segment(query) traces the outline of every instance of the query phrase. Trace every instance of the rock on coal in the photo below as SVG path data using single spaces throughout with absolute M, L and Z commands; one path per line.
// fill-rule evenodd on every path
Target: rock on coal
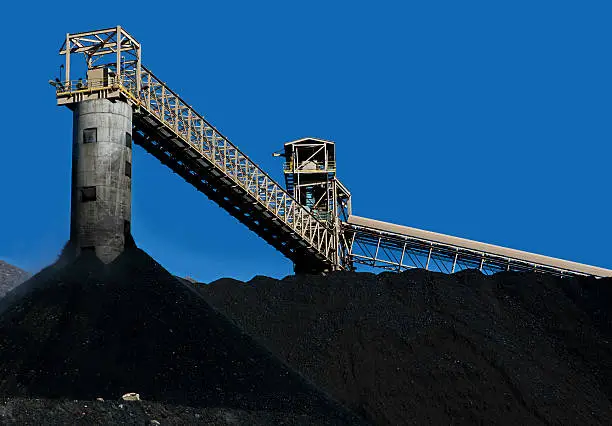
M 612 424 L 612 280 L 570 279 L 527 273 L 502 273 L 487 277 L 476 271 L 465 271 L 452 275 L 414 270 L 398 274 L 390 273 L 374 274 L 341 272 L 325 276 L 291 276 L 281 280 L 257 276 L 248 283 L 225 279 L 206 285 L 194 285 L 207 300 L 295 368 L 368 420 L 381 425 L 426 424 Z
M 125 393 L 137 392 L 142 400 L 198 407 L 216 407 L 231 411 L 282 413 L 289 424 L 299 424 L 295 419 L 306 416 L 309 424 L 359 424 L 360 420 L 275 357 L 207 303 L 193 288 L 174 277 L 141 250 L 134 248 L 126 251 L 109 265 L 104 265 L 93 254 L 85 253 L 72 262 L 57 264 L 42 271 L 0 301 L 0 396 L 18 401 L 22 398 L 34 398 L 82 400 L 119 400 Z

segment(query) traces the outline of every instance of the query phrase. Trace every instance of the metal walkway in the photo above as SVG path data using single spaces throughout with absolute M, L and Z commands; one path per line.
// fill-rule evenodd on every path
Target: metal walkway
M 329 188 L 318 192 L 321 197 L 327 197 L 328 212 L 312 211 L 293 197 L 298 193 L 309 203 L 319 181 L 309 181 L 296 193 L 293 173 L 300 173 L 300 165 L 285 170 L 289 191 L 283 188 L 178 95 L 142 64 L 140 44 L 121 27 L 68 35 L 59 53 L 66 56 L 66 76 L 54 82 L 58 104 L 70 106 L 82 101 L 101 98 L 125 100 L 133 106 L 133 140 L 294 262 L 297 272 L 319 272 L 354 268 L 355 263 L 397 271 L 418 267 L 451 273 L 459 269 L 475 268 L 487 273 L 509 270 L 541 272 L 564 276 L 575 275 L 612 276 L 612 271 L 463 239 L 353 216 L 350 209 L 350 193 L 335 177 L 335 153 L 332 142 L 313 139 L 308 140 L 329 147 L 329 157 L 319 164 L 310 160 L 319 152 L 314 150 L 307 163 L 314 168 L 303 168 L 302 173 L 315 171 L 324 163 L 330 172 L 319 185 Z M 87 62 L 87 79 L 71 80 L 71 54 L 84 54 Z M 297 150 L 310 149 L 299 140 L 292 143 Z

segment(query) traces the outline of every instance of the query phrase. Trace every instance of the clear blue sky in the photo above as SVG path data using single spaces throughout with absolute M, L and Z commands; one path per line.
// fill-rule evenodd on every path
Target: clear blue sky
M 46 81 L 56 76 L 62 59 L 57 53 L 66 33 L 122 25 L 143 44 L 143 62 L 277 179 L 282 179 L 280 160 L 270 155 L 286 141 L 312 135 L 337 142 L 339 176 L 352 192 L 355 214 L 595 265 L 612 268 L 611 177 L 612 62 L 610 53 L 612 2 L 518 1 L 500 2 L 485 1 L 369 2 L 195 2 L 191 5 L 149 2 L 100 11 L 84 2 L 67 7 L 54 1 L 37 7 L 20 1 L 3 10 L 0 29 L 6 51 L 1 69 L 3 126 L 0 161 L 0 258 L 34 272 L 55 259 L 68 236 L 71 152 L 71 112 L 55 106 L 54 91 Z M 246 279 L 258 274 L 281 277 L 293 271 L 290 262 L 138 147 L 133 162 L 133 230 L 137 243 L 172 272 L 206 281 L 225 276 Z

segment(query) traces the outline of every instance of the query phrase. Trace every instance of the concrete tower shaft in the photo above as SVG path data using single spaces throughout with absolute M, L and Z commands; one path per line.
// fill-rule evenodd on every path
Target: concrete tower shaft
M 95 251 L 96 255 L 105 263 L 113 261 L 124 249 L 126 242 L 130 244 L 132 240 L 130 230 L 131 210 L 132 128 L 132 107 L 125 102 L 120 100 L 94 99 L 76 103 L 74 106 L 73 127 L 72 192 L 71 207 L 71 243 L 77 254 L 85 250 Z

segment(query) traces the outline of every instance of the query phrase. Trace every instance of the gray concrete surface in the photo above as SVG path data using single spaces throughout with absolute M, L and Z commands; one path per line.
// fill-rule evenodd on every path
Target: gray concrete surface
M 132 109 L 127 103 L 120 101 L 111 101 L 106 98 L 79 102 L 74 109 L 73 124 L 72 193 L 71 206 L 71 241 L 75 255 L 84 250 L 95 250 L 96 254 L 103 262 L 108 263 L 115 259 L 123 250 L 130 234 L 131 210 L 131 176 L 126 175 L 126 168 L 131 173 L 132 151 L 131 135 L 132 131 Z M 95 199 L 86 202 L 88 196 L 93 197 L 93 188 L 95 188 Z M 128 143 L 126 134 L 131 136 Z

